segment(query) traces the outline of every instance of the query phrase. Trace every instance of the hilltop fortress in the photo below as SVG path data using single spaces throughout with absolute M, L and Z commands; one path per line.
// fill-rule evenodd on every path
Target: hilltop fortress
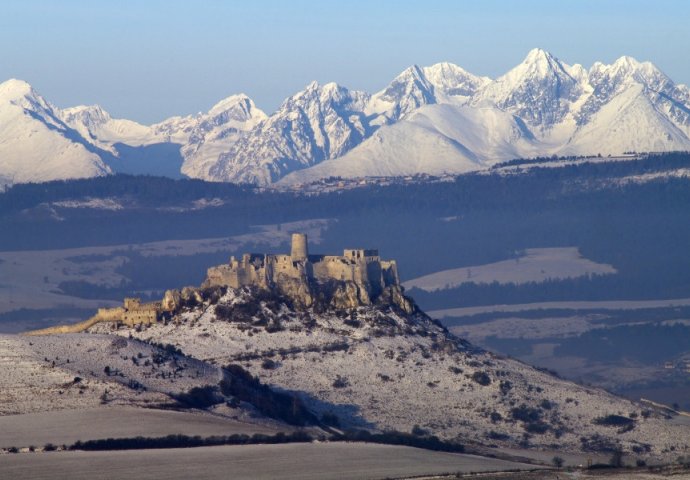
M 231 258 L 228 264 L 216 266 L 208 269 L 204 287 L 225 286 L 236 288 L 251 286 L 278 291 L 305 306 L 310 307 L 319 295 L 328 294 L 332 297 L 332 306 L 339 308 L 376 303 L 379 299 L 390 298 L 391 294 L 401 294 L 396 262 L 392 260 L 381 260 L 377 250 L 367 249 L 345 249 L 342 256 L 332 255 L 309 255 L 307 234 L 293 233 L 290 254 L 244 254 L 241 259 Z
M 415 311 L 415 305 L 403 295 L 399 280 L 396 262 L 392 260 L 381 260 L 377 250 L 365 249 L 345 249 L 342 256 L 309 254 L 307 234 L 293 233 L 290 254 L 266 254 L 246 253 L 239 260 L 232 256 L 229 263 L 209 268 L 206 279 L 200 288 L 186 287 L 181 290 L 168 290 L 160 302 L 141 303 L 138 298 L 125 298 L 122 307 L 100 308 L 94 316 L 80 323 L 46 328 L 27 333 L 33 335 L 82 332 L 98 323 L 107 322 L 132 327 L 152 324 L 174 315 L 185 305 L 203 303 L 208 291 L 220 287 L 240 288 L 253 287 L 277 293 L 289 299 L 297 309 L 310 307 L 344 309 L 367 305 L 393 305 L 408 313 Z

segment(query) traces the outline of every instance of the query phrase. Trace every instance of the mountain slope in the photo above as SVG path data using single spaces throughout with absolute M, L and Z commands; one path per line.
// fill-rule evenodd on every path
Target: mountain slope
M 597 153 L 613 155 L 628 151 L 661 151 L 690 150 L 690 140 L 677 125 L 661 112 L 645 92 L 644 86 L 638 84 L 631 86 L 598 109 L 590 118 L 588 122 L 580 126 L 568 142 L 558 153 L 562 155 L 577 155 Z
M 91 147 L 78 133 L 63 122 L 55 108 L 36 92 L 25 82 L 13 79 L 0 84 L 0 183 L 15 183 L 43 181 L 72 178 L 83 178 L 108 174 L 110 170 L 101 159 L 104 152 Z
M 108 112 L 98 105 L 80 106 L 64 109 L 59 112 L 60 117 L 64 122 L 77 131 L 86 139 L 100 148 L 106 149 L 117 155 L 117 150 L 113 147 L 113 143 L 124 143 L 135 146 L 155 142 L 151 128 L 129 120 L 121 119 L 113 119 Z
M 544 50 L 532 49 L 522 63 L 494 81 L 489 83 L 472 98 L 472 105 L 489 103 L 514 114 L 539 131 L 546 131 L 564 119 L 570 110 L 571 105 L 583 94 L 584 88 L 583 82 L 586 78 L 580 69 L 568 66 Z
M 398 123 L 382 127 L 362 144 L 343 156 L 288 175 L 280 182 L 286 184 L 307 182 L 330 176 L 351 177 L 412 175 L 422 173 L 437 175 L 447 173 L 462 173 L 479 169 L 502 160 L 533 155 L 538 150 L 531 132 L 519 119 L 494 107 L 475 108 L 447 105 L 430 105 L 420 108 Z
M 363 111 L 369 96 L 364 93 L 349 90 L 334 83 L 323 85 L 313 82 L 302 91 L 287 99 L 279 110 L 233 144 L 228 151 L 220 155 L 218 163 L 211 168 L 208 180 L 229 181 L 244 183 L 271 184 L 291 171 L 308 167 L 327 159 L 338 157 L 359 143 L 370 129 Z
M 242 134 L 252 129 L 267 118 L 266 114 L 255 106 L 254 102 L 245 95 L 241 94 L 231 96 L 214 105 L 209 112 L 201 117 L 191 131 L 187 142 L 183 147 L 181 152 L 185 160 L 182 166 L 182 173 L 191 177 L 202 178 L 210 178 L 209 170 L 218 160 L 221 154 L 231 149 L 234 143 L 238 141 Z

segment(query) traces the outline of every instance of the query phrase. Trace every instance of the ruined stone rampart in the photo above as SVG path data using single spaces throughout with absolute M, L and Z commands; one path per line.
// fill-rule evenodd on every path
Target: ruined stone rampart
M 96 314 L 85 321 L 74 324 L 56 326 L 28 332 L 25 335 L 46 335 L 55 334 L 78 333 L 85 331 L 90 328 L 99 323 L 122 323 L 131 327 L 140 324 L 152 324 L 157 322 L 165 310 L 162 306 L 160 302 L 143 303 L 137 298 L 125 298 L 123 307 L 107 308 L 99 308 Z
M 82 322 L 76 323 L 77 324 L 55 326 L 28 332 L 25 334 L 32 336 L 58 334 L 79 333 L 85 331 L 98 323 L 120 321 L 125 310 L 121 307 L 117 307 L 115 308 L 103 308 L 99 309 L 97 314 Z

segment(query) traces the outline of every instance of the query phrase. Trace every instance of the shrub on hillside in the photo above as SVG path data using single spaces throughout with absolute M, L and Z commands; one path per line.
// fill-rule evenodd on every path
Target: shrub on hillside
M 477 383 L 483 386 L 487 386 L 491 383 L 491 379 L 490 377 L 486 372 L 482 371 L 477 371 L 472 374 L 472 379 Z
M 319 424 L 317 417 L 304 406 L 300 398 L 287 393 L 277 392 L 263 384 L 238 364 L 231 364 L 225 367 L 227 375 L 219 384 L 221 391 L 225 396 L 232 397 L 251 404 L 264 415 L 284 421 L 288 424 L 297 425 Z
M 195 387 L 188 391 L 188 392 L 175 395 L 174 398 L 181 404 L 187 408 L 205 409 L 217 404 L 221 403 L 225 400 L 219 395 L 217 387 L 208 385 L 203 387 Z
M 634 420 L 630 418 L 623 416 L 614 414 L 610 414 L 602 417 L 598 417 L 593 420 L 593 424 L 599 425 L 617 427 L 624 427 L 629 426 L 634 424 Z

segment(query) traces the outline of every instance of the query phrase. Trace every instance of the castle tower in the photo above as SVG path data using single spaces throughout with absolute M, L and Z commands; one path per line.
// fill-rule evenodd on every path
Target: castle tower
M 307 260 L 308 254 L 308 244 L 307 235 L 303 233 L 293 233 L 291 242 L 291 257 L 293 261 L 298 261 Z

